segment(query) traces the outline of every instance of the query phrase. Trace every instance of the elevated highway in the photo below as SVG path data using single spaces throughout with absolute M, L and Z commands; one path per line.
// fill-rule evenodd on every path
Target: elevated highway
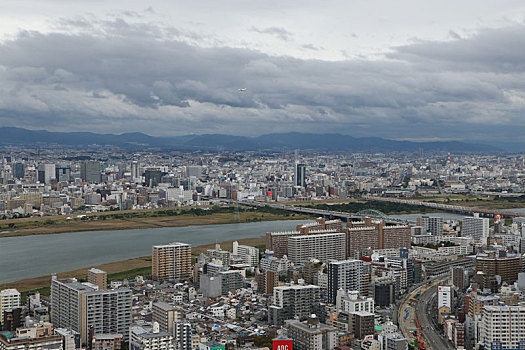
M 394 224 L 406 224 L 410 221 L 390 218 L 378 211 L 364 211 L 357 213 L 351 213 L 318 209 L 310 207 L 287 205 L 271 202 L 226 200 L 224 200 L 228 203 L 254 207 L 266 207 L 289 211 L 296 213 L 328 218 L 335 219 L 340 219 L 345 222 L 359 220 L 366 216 L 384 219 L 386 222 Z

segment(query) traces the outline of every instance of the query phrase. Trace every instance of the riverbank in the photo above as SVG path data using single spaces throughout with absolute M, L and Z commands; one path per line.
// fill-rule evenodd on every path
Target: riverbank
M 108 214 L 101 214 L 90 220 L 82 220 L 78 219 L 70 220 L 63 218 L 26 218 L 1 221 L 0 238 L 34 235 L 71 233 L 70 232 L 116 230 L 190 226 L 197 225 L 206 225 L 255 222 L 264 221 L 310 219 L 309 216 L 292 213 L 276 213 L 261 211 L 239 211 L 238 220 L 233 212 L 228 212 L 208 214 L 181 214 L 170 216 L 155 216 L 159 211 L 153 212 L 131 212 L 135 217 L 126 217 L 130 212 L 115 212 Z M 15 225 L 8 229 L 7 225 Z M 113 216 L 118 218 L 105 218 Z M 51 220 L 47 224 L 45 220 Z M 137 216 L 144 213 L 144 216 Z
M 151 256 L 147 256 L 92 266 L 56 274 L 60 278 L 75 277 L 81 281 L 87 279 L 87 271 L 93 267 L 101 269 L 108 273 L 108 281 L 114 280 L 131 279 L 139 275 L 151 275 Z M 51 279 L 51 276 L 42 276 L 1 284 L 0 289 L 15 288 L 24 295 L 30 292 L 38 291 L 43 295 L 49 295 Z M 260 247 L 260 249 L 264 249 L 264 236 L 259 237 L 240 239 L 236 240 L 241 244 Z M 195 257 L 209 249 L 214 247 L 216 243 L 209 243 L 192 247 L 192 255 Z M 233 240 L 221 242 L 221 248 L 228 250 L 232 250 Z

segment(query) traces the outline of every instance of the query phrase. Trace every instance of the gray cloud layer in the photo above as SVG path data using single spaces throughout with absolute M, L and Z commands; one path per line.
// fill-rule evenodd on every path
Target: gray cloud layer
M 258 134 L 277 131 L 338 132 L 360 136 L 378 136 L 390 138 L 457 138 L 485 140 L 502 138 L 520 140 L 525 130 L 524 108 L 525 104 L 525 25 L 480 31 L 471 38 L 457 38 L 447 42 L 420 42 L 395 48 L 382 59 L 333 62 L 270 56 L 256 51 L 215 46 L 203 47 L 193 44 L 199 35 L 146 23 L 131 24 L 122 19 L 107 21 L 79 19 L 64 21 L 59 25 L 68 30 L 53 33 L 23 32 L 16 39 L 0 44 L 0 125 L 75 131 L 118 132 L 141 131 L 156 135 L 200 133 Z M 258 32 L 286 40 L 293 35 L 283 28 L 254 29 Z

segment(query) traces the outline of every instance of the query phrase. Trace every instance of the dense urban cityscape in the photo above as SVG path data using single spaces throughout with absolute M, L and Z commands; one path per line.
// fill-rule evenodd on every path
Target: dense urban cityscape
M 1 0 L 0 13 L 0 350 L 525 350 L 525 3 L 521 0 L 395 0 L 263 0 L 170 0 Z
M 518 348 L 525 343 L 525 329 L 521 323 L 525 313 L 525 268 L 525 211 L 523 205 L 525 177 L 524 157 L 520 154 L 395 153 L 328 153 L 304 151 L 267 152 L 189 152 L 127 151 L 118 147 L 92 146 L 89 150 L 70 147 L 35 147 L 8 146 L 2 149 L 0 175 L 0 226 L 5 240 L 52 234 L 56 227 L 64 232 L 119 228 L 110 225 L 123 217 L 131 222 L 146 217 L 159 222 L 170 217 L 192 217 L 190 225 L 203 225 L 202 218 L 227 215 L 229 225 L 252 225 L 249 221 L 289 219 L 291 224 L 270 232 L 258 232 L 252 246 L 232 238 L 223 244 L 211 242 L 204 250 L 177 239 L 176 233 L 144 249 L 151 249 L 147 264 L 138 269 L 120 268 L 120 279 L 98 267 L 86 267 L 76 276 L 62 272 L 74 269 L 67 260 L 61 263 L 62 270 L 50 272 L 41 288 L 29 288 L 15 279 L 3 282 L 0 303 L 2 331 L 0 337 L 0 349 L 260 349 L 291 341 L 294 349 L 392 349 L 425 348 L 441 349 Z M 2 269 L 14 269 L 24 256 L 0 262 Z M 18 280 L 39 277 L 18 271 Z

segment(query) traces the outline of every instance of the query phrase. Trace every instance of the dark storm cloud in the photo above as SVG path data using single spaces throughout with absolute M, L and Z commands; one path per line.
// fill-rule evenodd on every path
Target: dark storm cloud
M 16 39 L 0 44 L 0 124 L 59 130 L 86 130 L 110 132 L 142 131 L 156 135 L 215 132 L 237 134 L 256 134 L 278 131 L 338 132 L 357 135 L 374 135 L 393 138 L 419 137 L 470 138 L 498 137 L 512 130 L 517 137 L 524 131 L 525 81 L 523 71 L 525 52 L 525 28 L 519 26 L 497 30 L 483 30 L 476 36 L 444 42 L 420 42 L 397 48 L 384 59 L 333 62 L 271 56 L 253 50 L 221 47 L 202 47 L 192 44 L 194 34 L 146 23 L 133 24 L 121 19 L 103 22 L 77 18 L 62 24 L 77 30 L 59 33 L 22 32 Z

